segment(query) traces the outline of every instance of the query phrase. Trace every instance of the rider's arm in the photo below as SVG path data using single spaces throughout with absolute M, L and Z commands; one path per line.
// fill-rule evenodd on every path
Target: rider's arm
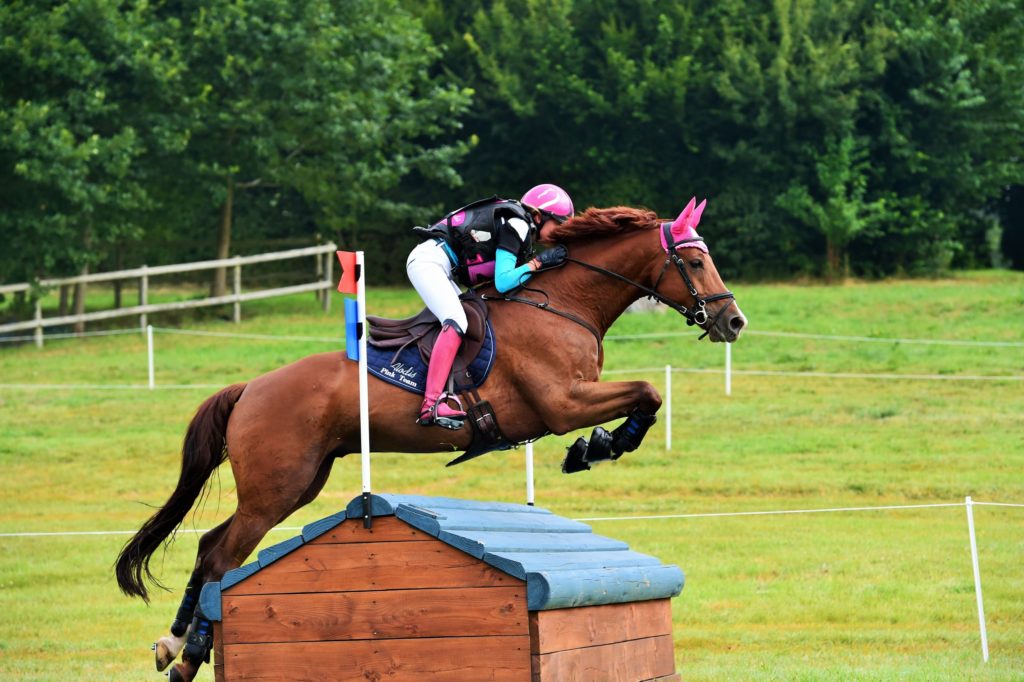
M 517 259 L 515 254 L 503 248 L 498 248 L 496 252 L 494 282 L 499 292 L 506 293 L 524 284 L 530 277 L 535 268 L 532 260 L 520 266 L 516 266 Z
M 497 226 L 498 230 L 494 280 L 496 288 L 503 294 L 524 284 L 539 266 L 534 260 L 518 266 L 517 257 L 529 235 L 529 224 L 519 216 L 511 217 L 503 215 L 497 218 Z

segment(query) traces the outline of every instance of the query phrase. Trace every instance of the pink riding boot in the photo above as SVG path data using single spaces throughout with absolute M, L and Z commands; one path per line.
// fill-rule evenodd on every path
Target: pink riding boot
M 434 425 L 455 430 L 461 428 L 466 415 L 464 411 L 450 407 L 447 401 L 451 399 L 458 403 L 458 398 L 444 392 L 444 387 L 451 372 L 454 361 L 462 342 L 462 337 L 457 327 L 449 321 L 445 322 L 432 350 L 426 380 L 424 399 L 417 423 L 427 426 Z

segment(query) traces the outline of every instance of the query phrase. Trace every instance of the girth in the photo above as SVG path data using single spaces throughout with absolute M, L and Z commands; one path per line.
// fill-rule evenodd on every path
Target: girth
M 398 320 L 372 316 L 366 317 L 369 328 L 367 342 L 375 347 L 383 349 L 395 349 L 395 357 L 410 345 L 415 344 L 424 362 L 429 363 L 430 354 L 441 328 L 441 324 L 429 309 L 425 308 L 413 317 Z M 472 290 L 461 295 L 460 300 L 467 316 L 468 326 L 463 337 L 463 342 L 455 361 L 456 371 L 464 370 L 476 357 L 484 343 L 489 312 L 487 304 Z

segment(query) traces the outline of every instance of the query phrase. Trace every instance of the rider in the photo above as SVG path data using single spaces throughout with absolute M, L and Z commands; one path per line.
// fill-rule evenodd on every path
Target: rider
M 545 251 L 533 259 L 533 239 L 544 242 L 552 229 L 567 220 L 573 214 L 573 202 L 564 190 L 552 184 L 540 184 L 527 191 L 519 202 L 495 196 L 477 201 L 450 213 L 428 228 L 416 227 L 413 231 L 428 238 L 412 250 L 406 264 L 409 279 L 429 310 L 443 325 L 432 351 L 427 373 L 424 399 L 417 422 L 422 425 L 437 425 L 453 429 L 460 428 L 466 413 L 449 405 L 447 400 L 457 398 L 443 391 L 467 327 L 467 318 L 460 301 L 461 285 L 471 287 L 491 279 L 499 292 L 505 293 L 523 285 L 536 270 L 557 266 L 564 262 L 568 252 L 561 245 Z

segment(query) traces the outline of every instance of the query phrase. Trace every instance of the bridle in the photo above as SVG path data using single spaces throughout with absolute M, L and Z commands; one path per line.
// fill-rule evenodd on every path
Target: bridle
M 707 303 L 725 299 L 735 300 L 734 294 L 730 291 L 704 296 L 699 294 L 688 272 L 684 259 L 675 251 L 689 243 L 703 242 L 702 237 L 696 237 L 674 240 L 671 231 L 671 223 L 666 222 L 661 225 L 666 251 L 666 259 L 653 288 L 649 288 L 616 272 L 570 257 L 566 259 L 591 270 L 624 282 L 646 293 L 648 297 L 652 298 L 681 314 L 690 326 L 696 325 L 706 330 L 701 339 L 708 334 L 711 326 L 706 308 Z M 674 265 L 695 302 L 692 310 L 683 305 L 669 299 L 657 291 L 670 265 Z M 726 305 L 718 312 L 719 316 L 730 306 Z
M 714 322 L 731 304 L 722 307 L 714 319 L 709 320 L 705 304 L 725 299 L 735 300 L 734 293 L 727 291 L 702 297 L 697 290 L 687 270 L 684 259 L 679 256 L 676 250 L 690 243 L 703 242 L 703 238 L 697 237 L 674 240 L 671 231 L 671 223 L 661 223 L 663 239 L 666 249 L 666 259 L 653 288 L 649 288 L 627 277 L 608 269 L 568 256 L 565 261 L 575 263 L 585 268 L 628 284 L 642 291 L 649 297 L 654 299 L 681 314 L 690 326 L 695 325 L 705 330 L 698 340 L 702 339 L 708 335 Z M 695 302 L 692 310 L 660 294 L 657 290 L 670 265 L 674 265 L 683 280 Z M 571 320 L 587 329 L 594 335 L 600 347 L 600 334 L 592 325 L 573 314 L 553 308 L 546 302 L 538 302 L 508 294 L 497 296 L 483 295 L 484 300 L 502 300 L 527 304 L 554 313 Z M 528 290 L 538 292 L 547 297 L 546 293 L 540 290 L 523 287 Z

